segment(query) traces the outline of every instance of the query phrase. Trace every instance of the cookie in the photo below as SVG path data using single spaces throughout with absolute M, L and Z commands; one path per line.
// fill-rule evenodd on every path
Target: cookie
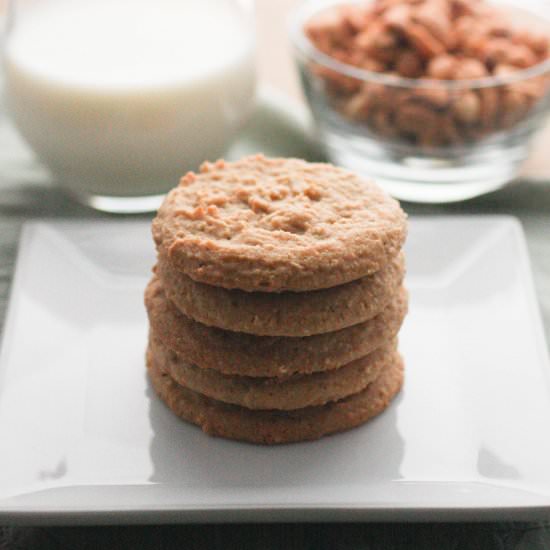
M 260 335 L 281 336 L 305 336 L 338 330 L 370 319 L 380 312 L 396 292 L 403 280 L 405 269 L 403 254 L 401 252 L 380 270 L 372 275 L 335 287 L 308 292 L 291 292 L 273 293 L 230 290 L 196 282 L 173 267 L 163 254 L 159 257 L 156 272 L 162 282 L 166 295 L 187 316 L 204 324 L 224 329 Z
M 406 217 L 398 203 L 372 182 L 340 168 L 328 164 L 310 163 L 298 159 L 268 158 L 258 154 L 235 162 L 218 161 L 214 164 L 204 163 L 199 174 L 189 173 L 183 177 L 179 185 L 167 195 L 154 220 L 152 230 L 157 249 L 168 259 L 172 266 L 197 281 L 230 289 L 236 288 L 248 291 L 306 291 L 336 286 L 364 277 L 382 269 L 400 251 L 406 236 Z
M 229 331 L 203 325 L 192 320 L 183 314 L 166 298 L 161 282 L 157 277 L 153 277 L 145 292 L 145 302 L 152 332 L 168 347 L 176 352 L 187 362 L 229 374 L 258 377 L 288 376 L 297 373 L 308 373 L 333 369 L 366 355 L 395 337 L 407 312 L 407 292 L 402 288 L 384 310 L 371 320 L 338 331 L 305 337 L 281 337 L 259 336 Z
M 289 411 L 265 410 L 251 410 L 240 406 L 223 403 L 195 392 L 177 384 L 169 375 L 158 368 L 149 354 L 147 360 L 148 371 L 152 385 L 159 396 L 176 415 L 185 420 L 200 426 L 203 431 L 211 435 L 261 444 L 276 444 L 318 439 L 329 434 L 350 429 L 365 422 L 383 411 L 401 388 L 403 380 L 403 361 L 397 356 L 396 362 L 384 369 L 376 380 L 368 385 L 366 389 L 342 400 L 319 406 L 310 407 Z
M 167 373 L 179 384 L 191 390 L 217 400 L 242 406 L 251 409 L 270 409 L 289 410 L 324 404 L 331 401 L 336 401 L 362 390 L 378 376 L 383 369 L 387 368 L 397 360 L 396 341 L 392 341 L 370 354 L 337 369 L 306 375 L 295 375 L 282 379 L 235 376 L 222 374 L 212 369 L 205 369 L 187 363 L 171 350 L 164 346 L 157 338 L 151 337 L 149 343 L 150 360 L 161 370 Z

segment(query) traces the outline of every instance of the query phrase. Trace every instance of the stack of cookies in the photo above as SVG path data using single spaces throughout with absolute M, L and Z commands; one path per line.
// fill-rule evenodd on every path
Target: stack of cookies
M 357 426 L 385 409 L 401 387 L 404 367 L 397 350 L 397 335 L 407 310 L 407 294 L 403 288 L 404 260 L 401 250 L 406 234 L 406 217 L 398 204 L 375 185 L 347 171 L 325 164 L 312 164 L 296 159 L 270 159 L 260 155 L 233 162 L 205 163 L 198 174 L 188 173 L 166 198 L 152 226 L 159 259 L 144 297 L 151 327 L 146 360 L 151 381 L 160 398 L 181 418 L 197 424 L 208 434 L 266 444 L 314 439 Z

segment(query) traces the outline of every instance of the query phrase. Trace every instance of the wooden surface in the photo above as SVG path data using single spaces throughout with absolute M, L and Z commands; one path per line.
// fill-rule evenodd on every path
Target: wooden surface
M 548 550 L 550 542 L 549 531 L 524 524 L 515 524 L 509 528 L 491 524 L 458 524 L 441 525 L 427 524 L 400 526 L 388 524 L 360 525 L 301 524 L 172 526 L 81 528 L 67 527 L 63 528 L 12 530 L 9 537 L 7 529 L 3 540 L 10 540 L 9 546 L 0 544 L 0 549 L 27 550 L 176 550 Z M 3 537 L 0 527 L 0 542 Z

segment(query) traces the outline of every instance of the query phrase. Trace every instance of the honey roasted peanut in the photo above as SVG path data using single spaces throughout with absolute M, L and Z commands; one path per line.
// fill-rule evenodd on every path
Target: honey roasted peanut
M 396 60 L 395 65 L 396 72 L 401 76 L 409 78 L 419 78 L 423 72 L 423 65 L 421 57 L 416 52 L 408 50 L 402 50 L 399 54 Z
M 436 79 L 449 80 L 454 78 L 456 68 L 458 63 L 458 59 L 452 55 L 445 53 L 432 58 L 427 65 L 425 76 Z
M 418 86 L 407 86 L 402 82 L 374 83 L 347 76 L 337 71 L 317 64 L 310 67 L 314 75 L 320 79 L 329 103 L 347 119 L 366 126 L 377 136 L 429 148 L 473 142 L 500 130 L 512 128 L 532 114 L 550 90 L 548 77 L 539 76 L 503 83 L 478 82 L 489 77 L 509 78 L 514 72 L 532 67 L 550 57 L 550 37 L 537 30 L 518 28 L 508 15 L 482 0 L 374 0 L 364 4 L 342 5 L 321 12 L 309 20 L 304 29 L 313 45 L 339 62 L 389 76 L 408 79 L 429 79 Z M 449 81 L 477 81 L 470 84 L 450 85 Z M 445 81 L 436 85 L 434 80 Z
M 479 121 L 481 112 L 481 101 L 479 96 L 473 91 L 467 91 L 458 96 L 452 103 L 451 109 L 452 113 L 458 122 L 467 125 L 472 125 Z

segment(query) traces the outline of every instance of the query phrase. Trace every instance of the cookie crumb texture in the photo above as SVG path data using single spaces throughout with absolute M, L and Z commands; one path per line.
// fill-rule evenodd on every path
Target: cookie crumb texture
M 226 375 L 213 369 L 201 368 L 187 362 L 151 334 L 148 347 L 149 361 L 154 362 L 159 369 L 169 374 L 176 383 L 191 390 L 221 402 L 234 404 L 253 410 L 291 410 L 320 405 L 341 399 L 365 389 L 367 385 L 375 380 L 383 370 L 390 368 L 398 359 L 395 340 L 364 357 L 355 360 L 339 368 L 309 375 L 296 374 L 283 378 L 266 377 L 266 378 Z
M 306 292 L 248 292 L 234 289 L 230 290 L 196 282 L 159 257 L 156 271 L 158 278 L 162 280 L 163 291 L 182 313 L 205 325 L 257 335 L 301 337 L 336 331 L 368 320 L 378 314 L 398 292 L 405 275 L 404 254 L 400 253 L 383 268 L 372 275 L 335 287 Z
M 406 237 L 406 217 L 399 205 L 375 184 L 352 173 L 328 164 L 310 163 L 297 159 L 266 158 L 262 154 L 231 162 L 204 163 L 199 174 L 189 173 L 181 179 L 180 185 L 168 194 L 153 223 L 153 236 L 159 252 L 176 268 L 196 281 L 226 288 L 270 292 L 315 290 L 343 284 L 378 271 L 397 255 Z
M 312 164 L 296 159 L 270 159 L 258 154 L 235 162 L 204 163 L 199 174 L 188 173 L 167 197 L 152 225 L 159 258 L 144 298 L 150 325 L 147 364 L 151 381 L 159 396 L 179 417 L 197 425 L 210 435 L 263 444 L 276 444 L 310 440 L 358 426 L 384 410 L 403 384 L 403 362 L 397 350 L 397 335 L 408 309 L 408 296 L 403 284 L 405 264 L 402 248 L 406 235 L 406 216 L 397 203 L 373 183 L 332 165 Z
M 166 373 L 157 367 L 152 361 L 148 359 L 148 368 L 151 381 L 156 392 L 173 412 L 180 417 L 199 426 L 210 435 L 262 444 L 277 444 L 319 439 L 323 436 L 353 428 L 365 422 L 383 411 L 399 391 L 403 382 L 403 361 L 399 358 L 365 389 L 344 399 L 326 405 L 309 407 L 290 411 L 272 410 L 251 410 L 246 408 L 217 401 L 179 385 Z
M 224 330 L 206 326 L 187 317 L 167 298 L 159 280 L 154 277 L 145 291 L 145 302 L 152 333 L 167 347 L 174 351 L 186 362 L 226 374 L 253 377 L 284 377 L 298 373 L 307 374 L 334 369 L 370 353 L 395 338 L 407 313 L 408 297 L 405 289 L 399 289 L 391 301 L 373 318 L 365 322 L 337 331 L 303 337 L 266 337 Z

